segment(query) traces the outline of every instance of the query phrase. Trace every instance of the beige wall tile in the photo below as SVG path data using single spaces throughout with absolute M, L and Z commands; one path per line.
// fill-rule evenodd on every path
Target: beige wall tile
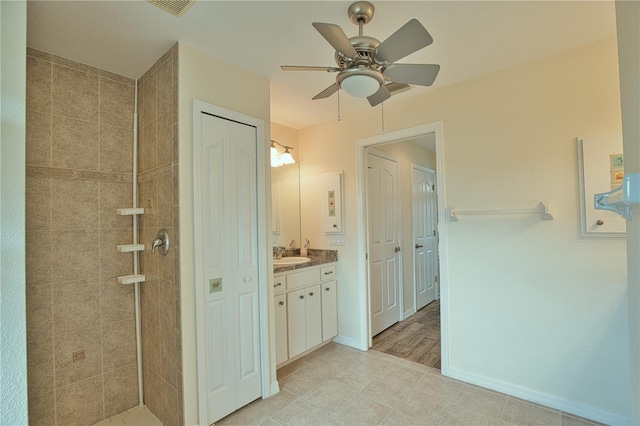
M 30 342 L 53 338 L 52 289 L 52 285 L 42 285 L 40 286 L 28 286 L 26 290 L 26 305 L 27 327 L 27 341 Z
M 98 122 L 99 81 L 99 77 L 95 75 L 86 73 L 59 65 L 53 65 L 52 93 L 52 102 L 51 109 L 53 114 L 93 122 Z
M 151 275 L 142 285 L 142 297 L 141 304 L 143 320 L 155 325 L 159 325 L 159 321 L 158 317 L 159 313 L 159 298 L 158 279 Z
M 161 406 L 160 419 L 164 425 L 178 425 L 180 422 L 180 413 L 178 397 L 178 391 L 173 387 L 163 381 L 161 391 Z
M 99 73 L 100 77 L 103 78 L 109 79 L 113 81 L 135 87 L 135 79 L 123 76 L 101 69 Z
M 156 77 L 155 72 L 149 76 L 149 78 L 143 83 L 142 87 L 144 102 L 142 106 L 142 116 L 143 120 L 142 124 L 146 126 L 151 123 L 155 119 L 157 114 L 156 101 L 157 100 L 156 93 Z
M 143 331 L 143 357 L 146 364 L 150 369 L 161 377 L 161 371 L 162 367 L 160 350 L 160 331 L 158 325 L 146 321 Z
M 52 228 L 56 230 L 63 229 L 85 229 L 98 228 L 99 220 L 99 182 L 94 180 L 66 179 L 53 178 L 52 181 Z
M 161 375 L 166 382 L 173 387 L 177 387 L 179 385 L 178 378 L 180 355 L 179 356 L 180 348 L 177 336 L 172 333 L 161 328 L 160 331 L 160 359 L 162 372 Z
M 89 278 L 97 275 L 99 264 L 99 247 L 100 243 L 98 230 L 61 230 L 56 232 L 56 246 L 51 251 L 51 280 L 55 282 L 62 281 L 69 281 Z
M 133 205 L 132 200 L 132 184 L 128 182 L 123 183 L 121 182 L 100 181 L 99 186 L 100 196 L 99 194 L 100 228 L 132 228 L 132 216 L 120 216 L 116 214 L 116 209 L 130 207 Z
M 116 245 L 131 244 L 133 240 L 132 233 L 132 229 L 104 229 L 100 230 L 100 276 L 126 275 L 132 273 L 133 269 L 133 257 L 131 253 L 117 251 Z
M 159 222 L 158 221 L 158 180 L 155 178 L 138 183 L 138 206 L 145 209 L 144 215 L 140 216 L 140 226 L 144 228 L 157 227 Z
M 162 409 L 161 388 L 162 385 L 160 376 L 147 367 L 144 371 L 143 383 L 145 404 L 147 407 L 155 416 L 159 418 Z
M 155 119 L 148 124 L 144 126 L 143 137 L 139 142 L 138 156 L 139 172 L 142 173 L 153 169 L 157 167 L 156 129 L 156 123 Z
M 157 92 L 157 113 L 158 115 L 166 113 L 173 105 L 173 75 L 172 77 L 173 66 L 172 55 L 162 62 L 157 71 L 157 80 L 156 84 Z
M 30 391 L 28 400 L 29 418 L 29 426 L 50 426 L 55 424 L 55 399 L 54 392 L 43 393 L 39 394 L 32 394 Z
M 26 163 L 30 165 L 42 165 L 47 166 L 51 165 L 52 135 L 52 118 L 51 114 L 26 110 Z
M 46 230 L 51 229 L 51 178 L 46 178 L 26 176 L 26 230 Z
M 51 113 L 52 87 L 52 66 L 51 62 L 45 61 L 31 57 L 27 57 L 26 105 L 26 109 L 39 112 Z
M 134 97 L 134 87 L 129 85 L 123 84 L 108 79 L 100 78 L 100 117 L 101 123 L 129 129 L 133 129 Z
M 172 173 L 166 173 L 158 178 L 158 221 L 157 223 L 160 228 L 170 228 L 174 226 L 173 214 L 174 212 L 174 185 Z
M 53 55 L 50 53 L 39 50 L 31 47 L 27 47 L 27 56 L 29 56 L 51 62 L 53 59 Z
M 105 418 L 109 418 L 115 415 L 122 413 L 127 410 L 134 407 L 138 404 L 138 393 L 137 372 L 136 365 L 134 364 L 105 373 L 103 377 L 104 389 L 104 400 Z
M 100 281 L 96 278 L 91 279 L 56 283 L 53 287 L 53 299 L 54 333 L 56 339 L 68 333 L 89 328 L 95 328 L 100 326 Z
M 51 245 L 52 231 L 26 231 L 25 235 L 26 239 L 26 278 L 27 286 L 36 286 L 49 284 L 51 281 Z
M 52 121 L 52 166 L 86 170 L 98 170 L 99 140 L 99 128 L 97 124 L 61 116 L 54 115 Z
M 28 384 L 28 391 L 30 395 L 36 395 L 53 392 L 54 388 L 53 339 L 43 339 L 29 342 L 27 348 L 27 362 Z
M 59 425 L 92 425 L 104 419 L 103 404 L 103 388 L 102 377 L 98 376 L 58 389 L 56 397 L 56 420 Z
M 101 124 L 100 129 L 100 164 L 99 169 L 102 171 L 132 174 L 132 162 L 133 154 L 132 150 L 133 138 L 133 130 Z
M 135 321 L 132 319 L 104 324 L 102 328 L 103 338 L 102 346 L 103 354 L 103 371 L 105 372 L 114 370 L 128 365 L 135 364 L 136 360 L 136 346 Z
M 101 278 L 101 319 L 104 324 L 117 321 L 134 318 L 134 287 L 131 285 L 122 285 L 118 283 L 115 276 L 110 277 L 105 277 Z
M 173 129 L 171 108 L 157 118 L 157 162 L 159 166 L 172 163 L 173 159 L 172 157 L 173 145 Z
M 56 389 L 80 381 L 102 374 L 102 354 L 101 335 L 100 328 L 96 327 L 79 331 L 56 336 L 55 343 L 55 381 Z M 85 359 L 73 362 L 73 353 L 84 350 L 86 355 Z M 103 383 L 100 378 L 100 385 Z
M 176 325 L 175 324 L 175 287 L 172 281 L 167 281 L 160 278 L 158 289 L 159 322 L 159 325 L 162 329 L 175 334 Z M 163 261 L 167 258 L 165 257 Z
M 99 75 L 99 69 L 95 67 L 66 58 L 55 55 L 53 55 L 53 63 L 56 64 L 62 65 L 66 67 L 86 73 L 95 75 Z

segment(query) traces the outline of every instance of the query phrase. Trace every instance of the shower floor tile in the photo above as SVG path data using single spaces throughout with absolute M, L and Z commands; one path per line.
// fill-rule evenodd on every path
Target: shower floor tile
M 142 407 L 135 407 L 122 413 L 98 423 L 93 426 L 116 425 L 126 425 L 149 426 L 162 426 L 162 423 L 144 406 Z

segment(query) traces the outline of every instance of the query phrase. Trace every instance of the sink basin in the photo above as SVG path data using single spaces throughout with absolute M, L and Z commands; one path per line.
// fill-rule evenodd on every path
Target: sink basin
M 295 265 L 310 262 L 311 259 L 307 257 L 285 257 L 277 259 L 276 260 L 275 258 L 273 262 L 274 266 L 282 266 Z

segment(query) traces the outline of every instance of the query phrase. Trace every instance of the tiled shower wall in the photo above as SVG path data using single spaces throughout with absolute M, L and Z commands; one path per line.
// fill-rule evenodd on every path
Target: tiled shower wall
M 115 208 L 132 206 L 132 150 L 134 95 L 134 80 L 41 51 L 28 48 L 27 57 L 26 142 L 27 184 L 26 188 L 27 314 L 29 415 L 30 425 L 89 425 L 135 406 L 138 402 L 133 287 L 116 284 L 116 276 L 132 273 L 132 254 L 116 252 L 116 245 L 130 243 L 132 239 L 132 218 L 116 216 Z
M 163 228 L 167 229 L 170 239 L 170 249 L 167 255 L 152 254 L 148 248 L 141 257 L 141 267 L 148 280 L 142 285 L 142 322 L 143 366 L 145 405 L 166 425 L 178 425 L 183 423 L 180 314 L 180 306 L 178 228 L 178 160 L 177 137 L 177 92 L 178 48 L 177 44 L 159 59 L 143 76 L 138 82 L 139 134 L 138 172 L 139 184 L 139 206 L 145 208 L 145 214 L 141 217 L 140 242 L 150 247 L 158 231 Z

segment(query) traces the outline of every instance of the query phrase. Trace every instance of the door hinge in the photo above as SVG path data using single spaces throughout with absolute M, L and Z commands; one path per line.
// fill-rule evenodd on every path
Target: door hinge
M 368 260 L 368 253 L 365 254 L 365 259 Z
M 432 184 L 432 190 L 435 191 L 435 184 Z
M 438 282 L 438 276 L 435 276 L 435 282 Z
M 435 238 L 436 234 L 436 230 L 433 230 L 433 235 Z

